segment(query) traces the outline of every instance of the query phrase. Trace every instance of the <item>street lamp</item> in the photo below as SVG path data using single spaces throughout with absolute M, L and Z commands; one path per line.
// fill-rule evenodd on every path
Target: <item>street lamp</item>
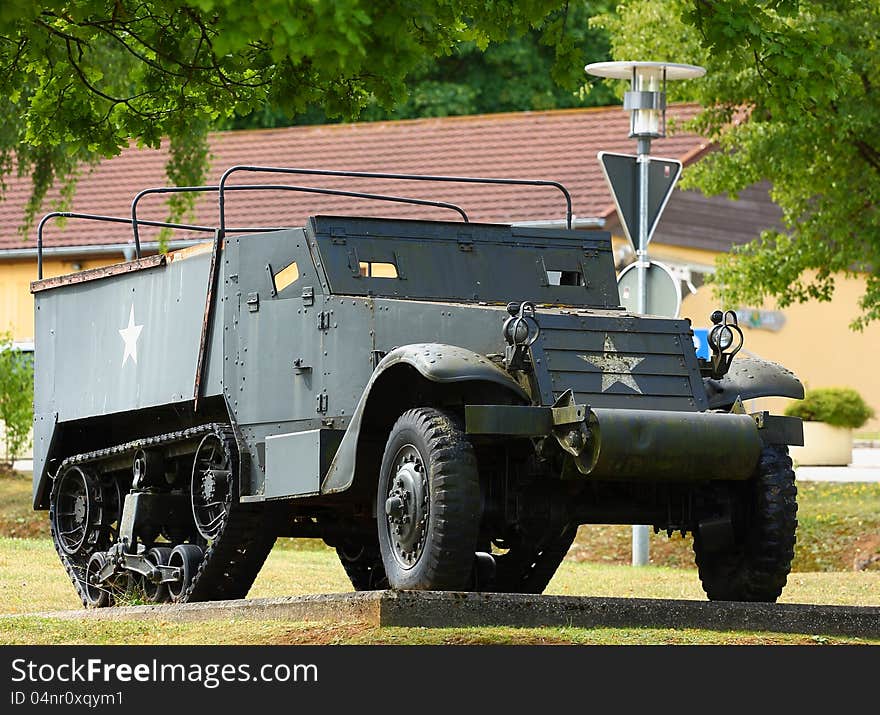
M 666 82 L 670 81 L 701 77 L 706 73 L 705 68 L 693 65 L 659 62 L 617 61 L 586 64 L 585 70 L 588 74 L 605 78 L 630 80 L 630 90 L 625 93 L 623 109 L 630 112 L 630 138 L 637 139 L 638 193 L 638 242 L 636 246 L 636 259 L 638 302 L 638 312 L 645 315 L 648 311 L 648 295 L 647 278 L 650 262 L 648 258 L 649 227 L 649 183 L 650 145 L 653 138 L 664 137 L 666 132 Z M 632 562 L 634 566 L 647 565 L 649 556 L 648 540 L 649 536 L 648 525 L 633 525 L 632 530 Z
M 630 112 L 630 138 L 637 138 L 637 161 L 639 165 L 639 220 L 638 243 L 636 247 L 639 299 L 639 313 L 647 313 L 647 300 L 646 279 L 648 266 L 647 251 L 649 230 L 648 211 L 648 182 L 651 139 L 666 136 L 666 81 L 700 77 L 706 73 L 705 68 L 693 65 L 656 62 L 619 61 L 586 64 L 585 71 L 594 76 L 616 79 L 630 79 L 631 87 L 624 97 L 624 109 Z

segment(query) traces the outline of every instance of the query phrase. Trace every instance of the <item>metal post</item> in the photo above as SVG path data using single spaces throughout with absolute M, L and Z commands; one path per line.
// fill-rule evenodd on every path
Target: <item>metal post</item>
M 652 310 L 648 296 L 647 276 L 650 264 L 648 256 L 649 174 L 651 137 L 665 137 L 666 81 L 700 77 L 705 74 L 705 68 L 693 65 L 659 62 L 620 61 L 591 63 L 585 66 L 586 72 L 594 76 L 630 81 L 630 90 L 624 95 L 624 109 L 630 112 L 630 138 L 637 138 L 637 156 L 639 193 L 638 200 L 638 239 L 636 247 L 637 288 L 638 292 L 637 313 L 646 314 Z M 649 527 L 642 525 L 632 525 L 632 564 L 636 566 L 647 565 L 649 557 Z M 629 217 L 621 216 L 622 223 L 627 223 Z M 657 216 L 663 210 L 660 205 Z
M 639 167 L 639 226 L 637 254 L 638 285 L 639 297 L 638 305 L 640 314 L 646 314 L 648 310 L 647 288 L 648 250 L 648 195 L 650 138 L 638 138 L 637 162 Z
M 647 290 L 648 250 L 648 195 L 650 138 L 638 137 L 637 161 L 639 168 L 639 222 L 637 256 L 638 286 L 639 299 L 638 304 L 640 314 L 647 314 L 649 308 Z M 632 525 L 632 566 L 646 566 L 649 561 L 649 527 L 645 525 Z

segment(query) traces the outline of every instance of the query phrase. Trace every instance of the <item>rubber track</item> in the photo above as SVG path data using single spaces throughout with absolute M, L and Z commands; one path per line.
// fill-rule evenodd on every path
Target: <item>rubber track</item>
M 209 544 L 195 577 L 178 602 L 185 602 L 243 598 L 249 590 L 276 540 L 275 533 L 267 531 L 262 505 L 233 502 L 225 517 L 218 537 Z M 160 447 L 213 434 L 219 436 L 236 472 L 238 463 L 237 449 L 232 428 L 228 425 L 213 423 L 130 442 L 104 449 L 69 457 L 59 466 L 58 475 L 68 466 L 97 462 L 141 449 Z M 53 528 L 52 535 L 56 550 L 83 604 L 89 605 L 79 573 L 83 573 L 89 556 L 72 560 L 60 547 Z

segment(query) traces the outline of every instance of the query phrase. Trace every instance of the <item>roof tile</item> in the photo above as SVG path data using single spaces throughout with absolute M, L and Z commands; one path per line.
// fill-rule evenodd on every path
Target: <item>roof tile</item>
M 632 153 L 634 146 L 628 135 L 628 115 L 618 107 L 312 126 L 213 133 L 208 140 L 212 157 L 209 182 L 216 183 L 225 169 L 238 164 L 377 172 L 559 180 L 571 191 L 576 216 L 606 217 L 613 213 L 613 203 L 596 160 L 598 150 Z M 556 189 L 524 186 L 493 186 L 312 176 L 287 176 L 238 173 L 230 183 L 281 183 L 390 194 L 462 204 L 473 221 L 493 222 L 538 221 L 564 218 L 564 202 Z M 268 192 L 232 192 L 227 198 L 227 225 L 254 226 L 301 225 L 310 214 L 331 213 L 454 220 L 455 215 L 444 209 L 302 193 Z M 104 161 L 81 177 L 71 211 L 128 217 L 133 196 L 143 188 L 165 185 L 166 145 L 158 150 L 127 148 L 117 157 Z M 131 242 L 131 232 L 118 225 L 71 220 L 63 228 L 56 223 L 45 229 L 46 246 L 73 246 Z M 35 246 L 35 229 L 24 240 L 18 230 L 30 190 L 29 177 L 7 179 L 8 190 L 0 204 L 0 250 Z M 654 141 L 653 154 L 687 160 L 699 154 L 707 142 L 694 134 L 682 133 Z M 199 197 L 193 222 L 207 225 L 217 224 L 217 199 L 214 193 Z M 165 219 L 164 198 L 148 196 L 139 205 L 139 218 Z M 694 104 L 670 107 L 670 117 L 689 118 L 699 110 Z M 155 229 L 141 228 L 142 241 L 156 237 Z M 47 211 L 58 198 L 56 189 L 46 198 Z

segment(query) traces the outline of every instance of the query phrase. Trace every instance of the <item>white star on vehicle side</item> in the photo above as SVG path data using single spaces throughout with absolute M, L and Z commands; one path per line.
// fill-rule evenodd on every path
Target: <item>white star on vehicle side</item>
M 123 368 L 130 357 L 135 364 L 137 363 L 137 341 L 144 325 L 135 325 L 134 308 L 132 304 L 130 313 L 128 326 L 118 331 L 124 342 L 124 353 L 122 361 Z
M 601 391 L 604 392 L 618 382 L 633 389 L 640 394 L 644 394 L 632 374 L 633 369 L 642 362 L 645 358 L 627 357 L 620 355 L 610 336 L 606 335 L 604 345 L 604 354 L 597 356 L 578 355 L 581 359 L 597 367 L 602 373 L 602 384 Z

